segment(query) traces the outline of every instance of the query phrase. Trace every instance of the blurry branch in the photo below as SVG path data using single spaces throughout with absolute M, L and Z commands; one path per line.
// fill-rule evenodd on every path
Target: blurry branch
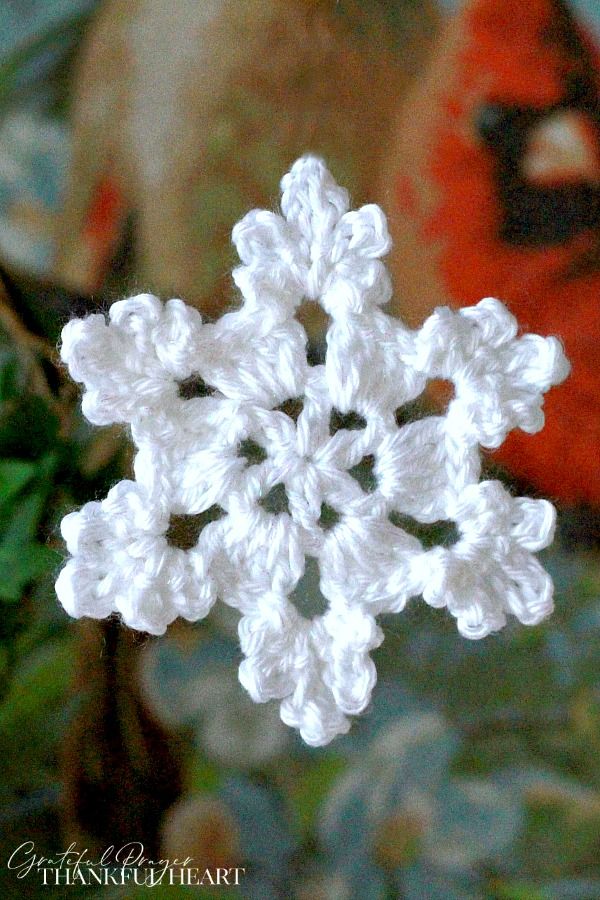
M 46 358 L 49 362 L 53 362 L 55 351 L 51 344 L 43 338 L 33 334 L 24 326 L 19 317 L 10 304 L 4 283 L 0 278 L 0 324 L 13 344 L 27 378 L 31 390 L 54 408 L 58 407 L 58 402 L 50 389 L 43 369 L 38 357 Z

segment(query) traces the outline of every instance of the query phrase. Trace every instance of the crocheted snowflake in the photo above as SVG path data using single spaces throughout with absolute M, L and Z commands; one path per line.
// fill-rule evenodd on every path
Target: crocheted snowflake
M 368 653 L 384 639 L 375 617 L 402 610 L 409 598 L 420 594 L 429 605 L 448 608 L 464 637 L 480 638 L 503 626 L 508 612 L 526 624 L 536 624 L 552 610 L 552 581 L 531 553 L 550 544 L 556 513 L 548 501 L 511 497 L 498 481 L 480 481 L 480 447 L 497 448 L 512 427 L 534 433 L 543 426 L 542 393 L 565 377 L 569 368 L 557 339 L 517 335 L 517 321 L 493 298 L 458 312 L 438 308 L 417 332 L 379 309 L 392 295 L 382 258 L 391 246 L 384 216 L 376 205 L 349 212 L 348 197 L 317 158 L 301 158 L 282 180 L 281 214 L 253 210 L 234 228 L 233 238 L 243 265 L 232 273 L 244 303 L 212 325 L 203 322 L 199 313 L 176 298 L 164 304 L 146 293 L 114 304 L 109 313 L 69 322 L 62 334 L 62 357 L 75 381 L 84 383 L 83 412 L 93 424 L 127 423 L 136 446 L 135 480 L 119 482 L 102 502 L 92 502 L 63 519 L 62 530 L 71 556 L 56 582 L 59 599 L 70 615 L 101 618 L 117 611 L 127 625 L 159 635 L 177 617 L 201 620 L 218 598 L 240 611 L 239 636 L 244 657 L 238 677 L 255 701 L 281 700 L 281 717 L 311 745 L 322 745 L 349 728 L 348 715 L 360 713 L 367 706 L 377 673 Z M 430 379 L 449 380 L 455 391 L 446 413 L 399 425 L 395 411 L 419 396 Z M 304 301 L 317 301 L 330 316 L 325 365 L 309 364 L 306 333 L 293 314 Z M 304 617 L 290 598 L 304 572 L 307 557 L 318 562 L 325 613 Z M 458 537 L 452 546 L 424 547 L 409 526 L 441 521 L 454 522 Z M 205 524 L 186 549 L 171 538 L 177 520 Z M 372 462 L 373 483 L 361 485 L 354 476 L 364 458 Z M 287 503 L 287 511 L 272 512 L 274 493 Z

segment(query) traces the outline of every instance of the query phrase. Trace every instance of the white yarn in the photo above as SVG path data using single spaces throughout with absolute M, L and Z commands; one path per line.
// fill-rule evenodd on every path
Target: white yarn
M 62 333 L 62 357 L 74 379 L 84 384 L 83 411 L 92 424 L 129 423 L 136 447 L 135 481 L 120 481 L 102 502 L 89 503 L 63 520 L 62 529 L 71 556 L 57 579 L 57 596 L 70 615 L 102 618 L 116 611 L 129 626 L 159 635 L 178 615 L 194 621 L 206 616 L 217 597 L 240 611 L 241 681 L 255 701 L 281 699 L 281 717 L 311 745 L 322 745 L 349 729 L 348 715 L 360 713 L 367 706 L 377 673 L 368 653 L 384 639 L 375 616 L 402 610 L 409 598 L 421 594 L 429 605 L 448 608 L 464 637 L 480 638 L 504 625 L 509 612 L 526 624 L 536 624 L 552 611 L 552 581 L 532 553 L 551 543 L 556 513 L 548 501 L 511 497 L 498 481 L 480 481 L 479 445 L 496 449 L 512 427 L 534 433 L 543 426 L 542 393 L 566 377 L 569 367 L 557 339 L 517 335 L 517 322 L 501 303 L 491 298 L 459 312 L 438 308 L 417 332 L 378 308 L 391 297 L 390 280 L 381 259 L 391 247 L 385 217 L 376 205 L 349 212 L 348 193 L 336 184 L 320 159 L 303 157 L 282 180 L 282 215 L 254 210 L 235 226 L 232 236 L 243 264 L 233 274 L 244 304 L 213 324 L 203 324 L 199 313 L 175 298 L 165 304 L 147 293 L 113 304 L 107 322 L 102 314 L 68 322 Z M 451 380 L 455 393 L 445 416 L 432 416 L 398 428 L 393 411 L 422 394 L 428 379 Z M 293 314 L 304 300 L 318 301 L 330 316 L 325 365 L 308 365 L 305 333 Z M 288 598 L 302 576 L 307 555 L 318 559 L 327 612 L 308 621 Z M 460 539 L 452 546 L 429 549 L 388 519 L 393 510 L 425 524 L 447 519 L 456 523 Z M 171 514 L 197 514 L 216 504 L 227 514 L 203 528 L 195 546 L 187 551 L 168 544 L 167 533 Z M 376 489 L 368 494 L 347 471 L 370 454 L 375 460 Z M 285 486 L 290 513 L 269 513 L 259 503 L 277 483 Z M 329 432 L 331 409 L 364 417 L 366 427 Z M 210 387 L 210 395 L 183 399 L 179 384 L 194 374 Z M 264 449 L 267 460 L 253 466 L 240 453 L 240 443 L 248 438 Z M 303 410 L 296 422 L 277 407 L 289 398 L 303 398 Z M 327 531 L 319 522 L 323 503 L 337 511 L 340 520 Z

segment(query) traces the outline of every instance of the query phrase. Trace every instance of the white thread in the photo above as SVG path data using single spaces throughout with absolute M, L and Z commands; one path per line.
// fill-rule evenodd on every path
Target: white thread
M 509 612 L 526 624 L 539 623 L 552 609 L 552 581 L 531 553 L 551 543 L 556 513 L 548 501 L 511 497 L 498 481 L 480 482 L 479 446 L 497 448 L 512 427 L 535 433 L 543 426 L 542 393 L 566 377 L 569 367 L 557 339 L 517 335 L 517 322 L 501 303 L 489 298 L 458 312 L 438 308 L 417 332 L 380 310 L 392 292 L 381 258 L 391 246 L 384 217 L 376 205 L 349 212 L 347 192 L 337 186 L 320 159 L 303 157 L 282 180 L 282 215 L 254 210 L 235 226 L 233 236 L 242 264 L 233 274 L 245 302 L 214 324 L 203 324 L 198 312 L 179 301 L 141 295 L 113 304 L 107 323 L 101 314 L 69 322 L 62 332 L 62 357 L 74 379 L 84 384 L 83 411 L 92 424 L 129 423 L 136 446 L 135 480 L 118 483 L 104 501 L 89 503 L 63 520 L 62 529 L 71 556 L 57 579 L 57 596 L 70 615 L 102 618 L 116 611 L 130 627 L 160 634 L 178 615 L 194 621 L 206 615 L 217 597 L 241 612 L 239 635 L 244 656 L 239 678 L 255 701 L 281 700 L 281 717 L 311 745 L 322 745 L 349 728 L 348 716 L 359 713 L 367 706 L 377 673 L 368 653 L 384 639 L 375 616 L 402 610 L 408 599 L 420 593 L 432 607 L 448 607 L 464 636 L 478 639 L 503 626 Z M 445 416 L 432 416 L 398 428 L 393 411 L 420 395 L 429 379 L 451 380 L 455 393 Z M 307 297 L 318 301 L 331 317 L 325 366 L 308 365 L 305 333 L 293 312 Z M 302 576 L 306 555 L 318 558 L 327 612 L 308 621 L 288 598 Z M 460 535 L 454 546 L 429 549 L 388 519 L 392 511 L 412 517 L 420 523 L 453 520 Z M 167 536 L 171 514 L 197 514 L 216 504 L 227 514 L 204 528 L 190 551 L 170 546 Z M 348 471 L 367 455 L 375 458 L 376 489 L 366 493 Z M 277 483 L 285 485 L 290 513 L 268 513 L 259 503 Z M 328 433 L 333 409 L 363 417 L 366 427 Z M 186 400 L 179 393 L 180 382 L 200 375 L 211 394 Z M 267 460 L 252 466 L 240 453 L 240 443 L 248 438 L 262 447 Z M 305 403 L 297 422 L 275 407 L 297 396 Z M 337 512 L 340 521 L 327 531 L 319 522 L 323 503 Z

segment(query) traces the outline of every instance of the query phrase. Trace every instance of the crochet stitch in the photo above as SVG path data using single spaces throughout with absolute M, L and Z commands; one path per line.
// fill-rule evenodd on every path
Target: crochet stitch
M 298 160 L 282 181 L 281 215 L 261 210 L 250 212 L 232 231 L 242 265 L 232 273 L 244 303 L 213 324 L 203 323 L 199 313 L 176 298 L 164 304 L 147 293 L 114 303 L 107 323 L 101 314 L 69 322 L 63 329 L 61 354 L 73 378 L 84 384 L 83 411 L 93 424 L 128 423 L 136 446 L 135 481 L 121 481 L 102 502 L 92 502 L 65 517 L 61 529 L 72 557 L 59 574 L 56 593 L 69 615 L 103 618 L 117 611 L 128 626 L 160 635 L 178 615 L 193 621 L 206 616 L 217 597 L 240 612 L 241 682 L 255 701 L 281 700 L 281 717 L 311 745 L 322 745 L 349 728 L 348 716 L 366 709 L 377 674 L 368 653 L 384 639 L 375 617 L 400 610 L 419 593 L 430 606 L 448 608 L 464 637 L 480 638 L 504 625 L 509 612 L 526 624 L 536 624 L 552 611 L 552 581 L 532 553 L 551 543 L 556 513 L 548 501 L 512 497 L 498 481 L 480 481 L 480 447 L 497 448 L 512 427 L 532 433 L 543 427 L 542 394 L 567 376 L 568 364 L 557 339 L 517 334 L 517 322 L 501 303 L 491 298 L 456 313 L 441 307 L 415 332 L 379 309 L 391 296 L 390 280 L 381 259 L 391 247 L 385 217 L 375 204 L 350 212 L 348 198 L 319 159 L 308 156 Z M 446 412 L 398 426 L 394 411 L 420 396 L 430 378 L 452 381 L 455 392 Z M 317 301 L 330 316 L 325 365 L 309 365 L 306 354 L 307 337 L 293 313 L 303 301 Z M 317 559 L 326 611 L 309 619 L 300 614 L 290 598 L 310 558 Z M 417 523 L 454 522 L 459 536 L 453 545 L 427 548 L 402 526 L 412 518 Z M 172 518 L 188 516 L 207 523 L 186 550 L 171 541 Z M 374 489 L 359 485 L 352 471 L 365 458 L 374 460 Z M 273 490 L 285 491 L 288 511 L 275 513 L 268 509 Z M 295 421 L 289 400 L 302 409 Z M 258 458 L 247 458 L 250 443 Z

